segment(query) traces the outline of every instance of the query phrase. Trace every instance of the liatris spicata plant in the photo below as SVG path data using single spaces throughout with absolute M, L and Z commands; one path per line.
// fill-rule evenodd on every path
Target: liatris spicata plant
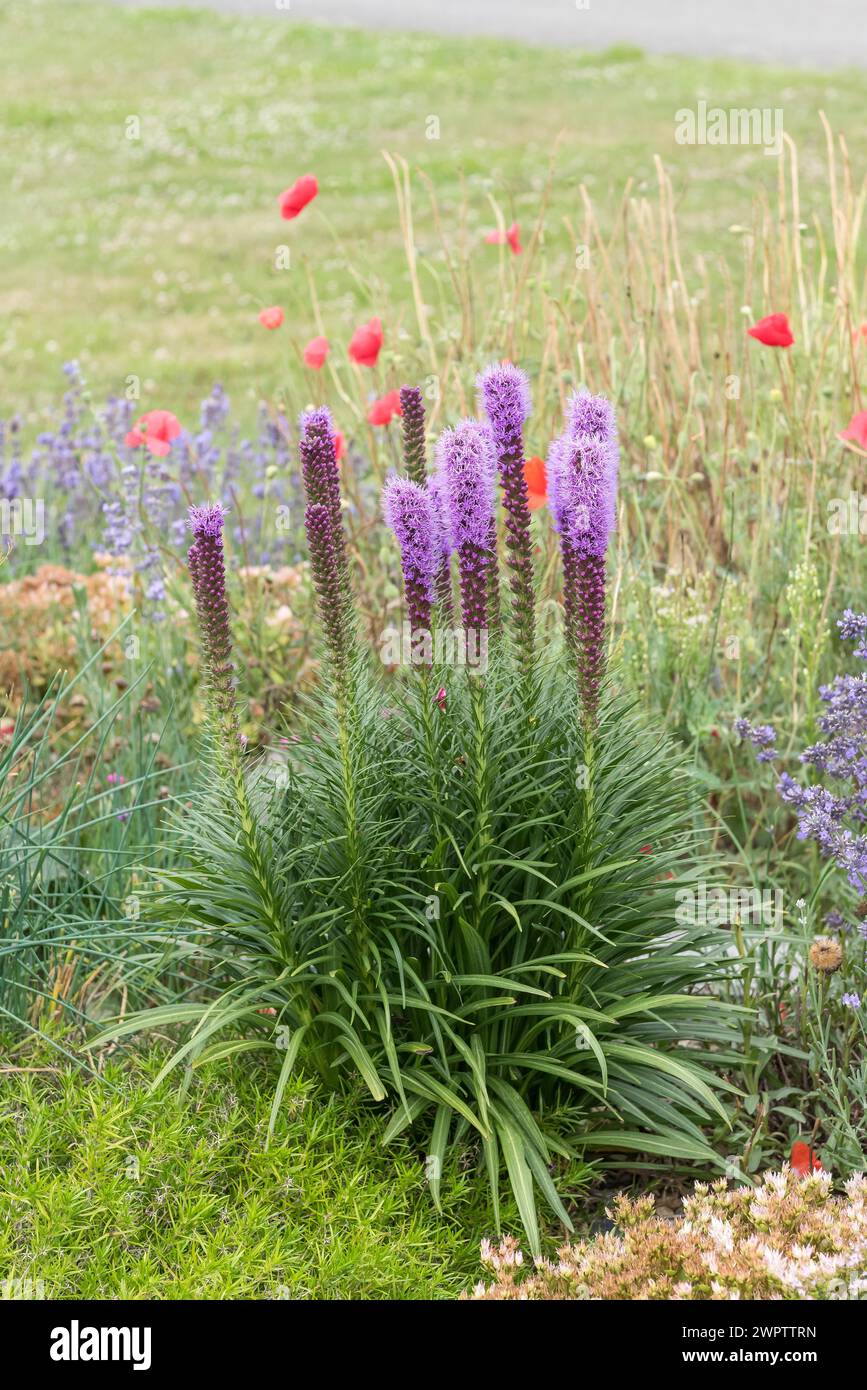
M 219 774 L 218 793 L 236 821 L 237 853 L 245 881 L 254 888 L 258 906 L 258 919 L 269 930 L 279 932 L 284 910 L 280 888 L 270 877 L 267 868 L 270 856 L 269 836 L 258 821 L 250 798 L 242 758 L 242 747 L 238 717 L 229 605 L 227 596 L 223 536 L 226 511 L 221 503 L 190 507 L 189 515 L 194 541 L 187 556 L 193 587 L 201 645 L 203 675 L 209 699 L 215 760 Z
M 385 484 L 382 501 L 384 519 L 396 535 L 400 549 L 410 624 L 413 634 L 431 631 L 431 609 L 435 596 L 435 581 L 440 562 L 440 546 L 438 532 L 438 521 L 429 492 L 413 480 L 392 477 Z
M 451 547 L 457 552 L 463 626 L 467 632 L 487 632 L 489 586 L 488 571 L 491 560 L 491 525 L 493 514 L 496 464 L 490 430 L 476 420 L 464 420 L 454 429 L 443 432 L 437 447 L 438 494 Z
M 530 389 L 526 374 L 508 362 L 489 368 L 478 377 L 477 384 L 480 400 L 490 421 L 503 495 L 506 532 L 506 552 L 512 595 L 512 623 L 521 661 L 526 671 L 532 667 L 534 651 L 535 603 L 528 494 L 524 468 L 523 425 L 530 412 Z
M 605 579 L 606 551 L 615 524 L 617 475 L 619 456 L 613 410 L 606 400 L 581 392 L 572 398 L 569 409 L 570 426 L 551 446 L 548 459 L 548 488 L 551 509 L 560 540 L 564 580 L 565 635 L 577 667 L 584 717 L 592 728 L 597 718 L 604 664 L 606 589 Z
M 404 386 L 399 391 L 402 414 L 402 431 L 404 463 L 408 478 L 423 488 L 427 479 L 425 432 L 425 413 L 422 392 L 418 387 Z
M 309 500 L 306 517 L 322 630 L 330 655 L 315 693 L 288 712 L 294 730 L 280 764 L 262 763 L 244 778 L 216 763 L 217 790 L 192 806 L 185 821 L 190 862 L 164 880 L 165 929 L 185 959 L 191 932 L 209 960 L 201 997 L 184 1001 L 182 1018 L 195 1026 L 164 1069 L 259 1046 L 278 1062 L 272 1126 L 291 1070 L 301 1064 L 332 1088 L 362 1084 L 384 1108 L 384 1141 L 421 1129 L 430 1194 L 439 1204 L 442 1182 L 474 1145 L 490 1186 L 495 1229 L 503 1180 L 510 1184 L 532 1251 L 542 1248 L 537 1197 L 568 1231 L 572 1222 L 552 1174 L 576 1190 L 595 1159 L 652 1152 L 717 1170 L 722 1163 L 704 1130 L 728 1118 L 713 1060 L 730 1052 L 733 1034 L 727 1007 L 707 988 L 727 967 L 727 936 L 704 922 L 681 919 L 678 893 L 712 871 L 694 833 L 694 805 L 684 761 L 619 697 L 601 700 L 599 684 L 604 635 L 604 555 L 613 519 L 615 457 L 612 418 L 599 406 L 594 420 L 570 424 L 555 485 L 555 512 L 566 564 L 567 642 L 528 657 L 530 605 L 513 605 L 480 680 L 456 677 L 458 657 L 433 647 L 418 679 L 370 658 L 348 620 L 349 584 L 339 556 L 342 544 L 326 413 L 303 417 L 301 454 Z M 437 593 L 447 555 L 457 553 L 463 629 L 483 634 L 490 624 L 497 453 L 490 426 L 467 419 L 441 435 L 432 480 L 389 479 L 382 508 L 397 536 L 412 623 L 438 631 Z M 499 419 L 510 506 L 521 507 L 513 467 L 520 446 Z M 532 580 L 519 521 L 509 565 L 523 593 Z M 111 1037 L 166 1022 L 159 1010 L 115 1025 Z M 249 805 L 255 806 L 259 841 L 246 829 Z M 532 675 L 533 719 L 526 718 L 528 671 Z

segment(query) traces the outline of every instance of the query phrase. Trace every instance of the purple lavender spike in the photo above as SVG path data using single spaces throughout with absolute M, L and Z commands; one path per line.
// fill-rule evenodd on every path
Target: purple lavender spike
M 441 562 L 441 549 L 438 518 L 427 490 L 411 479 L 392 476 L 386 481 L 382 496 L 382 507 L 385 521 L 394 532 L 400 547 L 406 598 L 412 632 L 430 631 L 431 609 L 435 594 L 435 578 Z
M 523 663 L 527 668 L 532 664 L 535 632 L 534 611 L 535 601 L 528 493 L 524 469 L 523 425 L 531 410 L 529 382 L 525 374 L 511 363 L 491 366 L 476 379 L 479 397 L 491 423 L 504 501 L 507 561 L 511 572 L 512 612 L 516 638 Z
M 488 632 L 488 587 L 490 559 L 490 531 L 493 514 L 496 465 L 492 435 L 488 427 L 475 420 L 466 420 L 441 435 L 437 448 L 438 495 L 442 503 L 444 520 L 451 545 L 458 553 L 463 626 L 468 631 Z

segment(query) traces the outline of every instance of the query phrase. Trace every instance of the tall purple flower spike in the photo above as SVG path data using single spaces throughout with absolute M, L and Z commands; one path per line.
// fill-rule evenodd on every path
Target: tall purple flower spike
M 400 547 L 406 600 L 412 632 L 429 631 L 431 623 L 431 607 L 435 597 L 435 579 L 441 563 L 442 550 L 439 534 L 439 522 L 430 496 L 426 489 L 410 479 L 393 476 L 386 481 L 382 496 L 382 508 L 385 521 L 394 532 Z
M 443 618 L 447 626 L 452 623 L 454 614 L 451 558 L 453 551 L 441 488 L 442 481 L 441 474 L 435 470 L 428 479 L 427 488 L 436 525 L 436 534 L 439 551 L 439 560 L 436 579 L 436 598 L 441 607 Z
M 491 423 L 505 511 L 507 562 L 509 566 L 514 630 L 522 662 L 527 669 L 532 664 L 535 632 L 534 609 L 535 601 L 528 492 L 524 469 L 523 425 L 531 410 L 530 388 L 526 374 L 510 363 L 491 366 L 476 379 L 479 397 Z
M 491 557 L 491 523 L 493 515 L 496 465 L 493 440 L 489 428 L 476 420 L 466 420 L 441 435 L 436 451 L 437 495 L 441 503 L 444 523 L 451 547 L 457 551 L 458 557 L 463 626 L 467 630 L 488 631 L 488 574 Z
M 188 554 L 188 564 L 192 580 L 207 684 L 215 717 L 223 732 L 237 741 L 238 724 L 229 608 L 225 580 L 225 564 L 222 534 L 226 512 L 221 503 L 189 507 L 189 519 L 194 539 Z
M 324 502 L 316 502 L 307 506 L 304 517 L 313 579 L 319 612 L 338 689 L 343 688 L 348 672 L 347 633 L 342 592 L 330 509 Z
M 404 386 L 399 391 L 402 413 L 402 433 L 404 464 L 409 478 L 420 486 L 425 486 L 426 475 L 425 413 L 422 392 L 418 387 Z
M 329 513 L 335 559 L 341 583 L 348 580 L 348 566 L 345 537 L 341 512 L 339 474 L 335 450 L 335 434 L 332 417 L 326 406 L 303 413 L 300 418 L 299 452 L 302 466 L 302 473 L 308 504 L 326 506 Z
M 606 399 L 583 392 L 573 396 L 569 404 L 569 427 L 550 447 L 547 465 L 549 506 L 559 535 L 564 573 L 564 602 L 566 639 L 576 661 L 583 709 L 590 724 L 596 721 L 604 662 L 605 612 L 605 557 L 616 518 L 616 497 L 619 456 L 614 409 Z

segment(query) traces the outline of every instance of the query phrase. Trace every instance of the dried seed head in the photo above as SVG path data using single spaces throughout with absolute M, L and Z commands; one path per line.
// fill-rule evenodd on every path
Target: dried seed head
M 819 972 L 825 974 L 833 973 L 839 969 L 842 962 L 843 955 L 842 948 L 839 942 L 833 938 L 825 936 L 817 936 L 809 948 L 809 959 L 814 968 Z

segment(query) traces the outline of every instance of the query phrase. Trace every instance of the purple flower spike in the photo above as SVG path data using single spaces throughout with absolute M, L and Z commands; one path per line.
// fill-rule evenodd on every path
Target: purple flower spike
M 324 407 L 302 413 L 299 424 L 300 432 L 299 451 L 306 495 L 309 505 L 321 504 L 328 508 L 333 536 L 333 546 L 341 580 L 345 580 L 348 570 L 345 538 L 341 513 L 339 474 L 335 449 L 335 433 L 330 411 Z
M 442 506 L 444 522 L 451 546 L 458 554 L 463 626 L 467 630 L 487 631 L 491 525 L 493 515 L 496 463 L 492 436 L 488 427 L 475 420 L 464 420 L 454 429 L 443 432 L 437 447 L 436 463 L 438 476 L 437 493 Z
M 560 539 L 564 573 L 565 636 L 577 665 L 582 706 L 588 723 L 595 724 L 604 665 L 605 613 L 605 556 L 616 518 L 616 494 L 619 457 L 614 412 L 606 400 L 583 393 L 573 397 L 570 407 L 573 422 L 590 427 L 585 433 L 569 429 L 551 444 L 547 467 L 549 504 Z
M 222 534 L 226 512 L 221 503 L 189 507 L 189 518 L 194 537 L 188 556 L 202 646 L 203 662 L 214 715 L 223 728 L 237 742 L 238 728 L 229 608 L 225 580 L 225 564 Z
M 338 686 L 342 687 L 348 671 L 348 661 L 346 643 L 346 626 L 330 510 L 326 503 L 312 503 L 305 509 L 305 527 L 310 555 L 311 567 L 319 612 Z
M 574 434 L 585 434 L 598 436 L 614 447 L 617 443 L 617 436 L 615 412 L 611 402 L 604 396 L 595 396 L 583 390 L 572 394 L 567 406 L 570 432 Z
M 403 452 L 406 471 L 410 479 L 421 486 L 425 484 L 426 476 L 425 413 L 421 389 L 404 385 L 399 391 L 402 413 Z
M 436 598 L 441 606 L 443 617 L 448 626 L 453 622 L 453 592 L 451 568 L 452 547 L 449 530 L 446 519 L 445 504 L 442 494 L 442 475 L 435 470 L 428 480 L 427 487 L 436 525 L 437 542 L 439 549 L 439 562 L 436 580 Z
M 428 491 L 412 480 L 393 476 L 386 481 L 382 496 L 382 508 L 385 521 L 394 532 L 400 547 L 406 599 L 412 631 L 430 630 L 431 608 L 435 594 L 435 580 L 442 559 L 438 520 Z
M 532 664 L 534 641 L 534 610 L 535 602 L 528 493 L 524 470 L 523 425 L 531 410 L 529 382 L 525 374 L 510 363 L 490 367 L 476 379 L 480 400 L 491 423 L 503 495 L 506 523 L 506 551 L 511 583 L 513 623 L 522 660 L 527 667 Z
M 606 441 L 597 436 L 567 434 L 554 441 L 550 449 L 547 468 L 549 503 L 556 531 L 580 553 L 604 557 L 615 525 L 616 510 L 617 454 Z

